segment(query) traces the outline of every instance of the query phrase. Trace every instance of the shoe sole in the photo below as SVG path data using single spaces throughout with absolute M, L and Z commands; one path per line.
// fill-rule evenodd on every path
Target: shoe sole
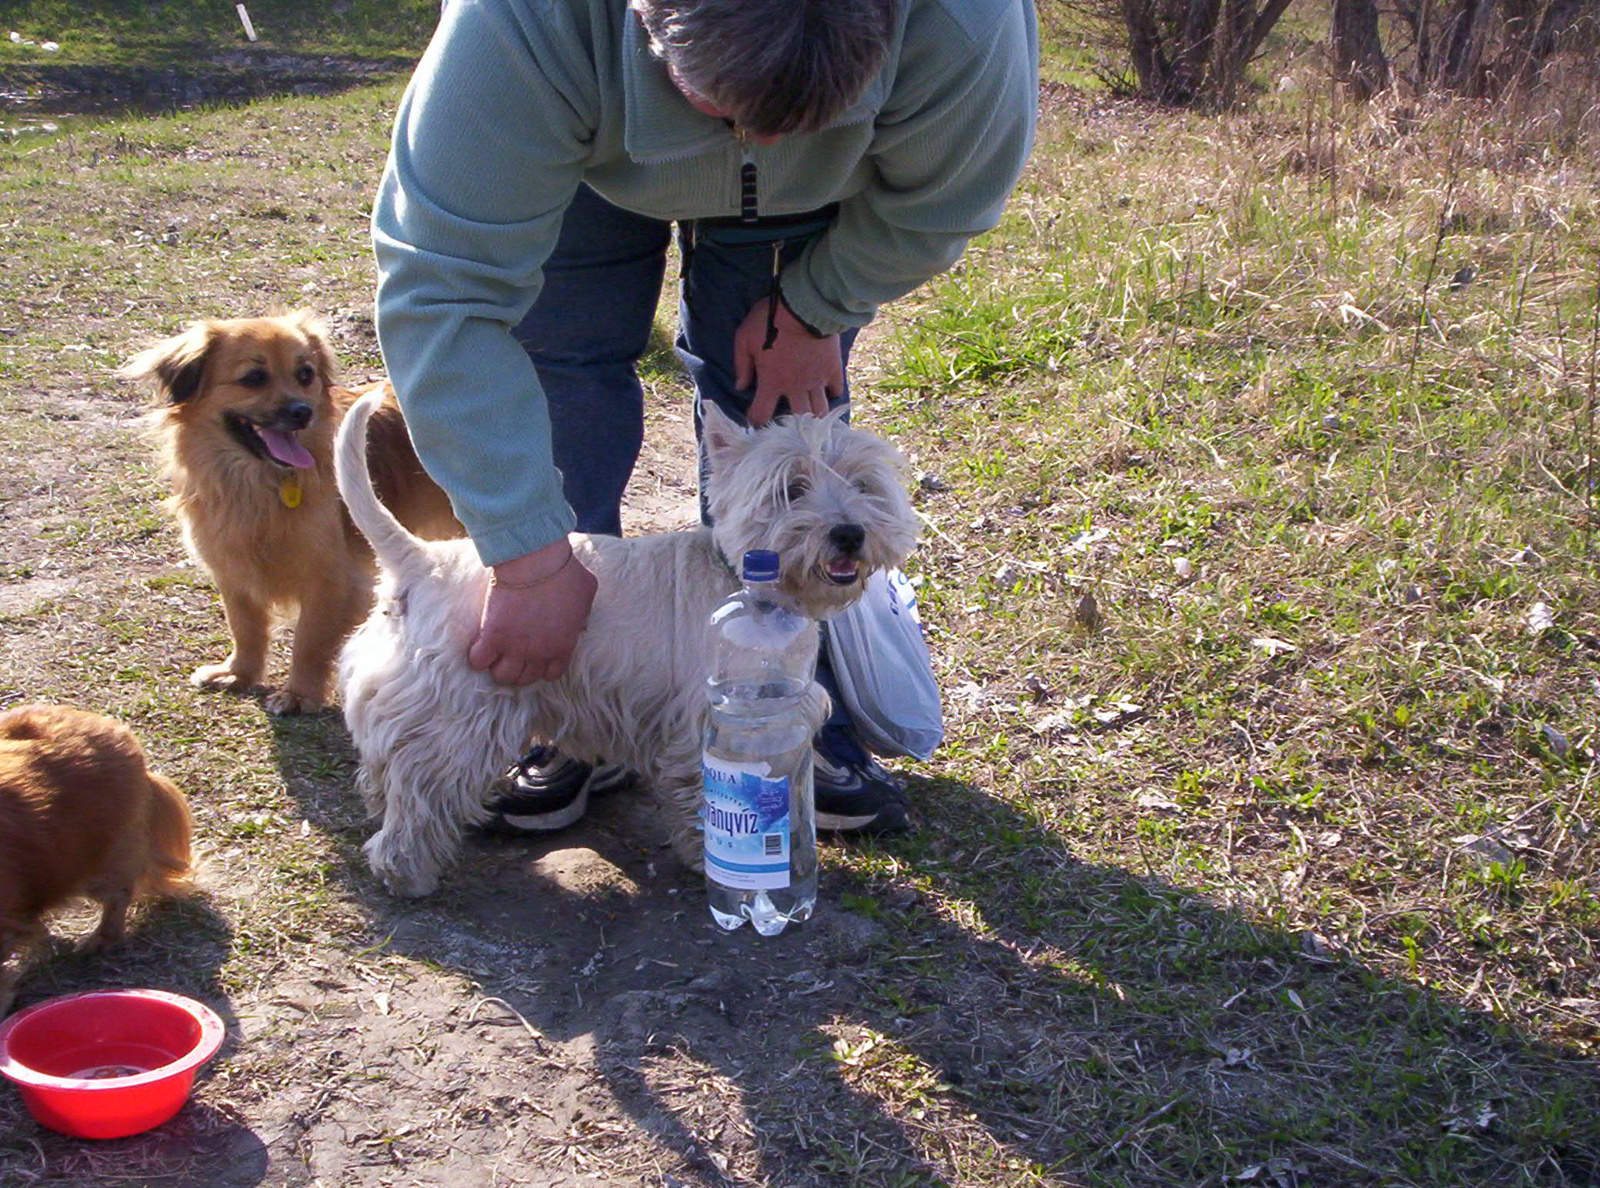
M 546 813 L 532 814 L 516 814 L 500 813 L 494 818 L 495 822 L 513 831 L 531 833 L 553 832 L 568 827 L 583 817 L 588 809 L 589 789 L 587 780 L 572 801 L 563 808 Z
M 623 767 L 614 765 L 606 765 L 593 768 L 583 791 L 597 795 L 603 795 L 626 787 L 633 782 L 633 774 Z

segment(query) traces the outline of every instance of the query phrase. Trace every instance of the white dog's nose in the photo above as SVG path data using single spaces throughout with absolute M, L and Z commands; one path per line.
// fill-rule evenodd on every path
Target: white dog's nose
M 853 555 L 860 551 L 865 538 L 864 527 L 856 523 L 844 523 L 833 526 L 828 533 L 829 541 L 844 554 Z

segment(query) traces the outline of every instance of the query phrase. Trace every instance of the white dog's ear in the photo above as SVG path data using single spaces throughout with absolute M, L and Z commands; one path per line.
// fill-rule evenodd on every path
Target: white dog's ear
M 747 452 L 753 431 L 736 423 L 714 403 L 706 401 L 701 404 L 702 436 L 711 470 L 715 472 L 724 472 Z

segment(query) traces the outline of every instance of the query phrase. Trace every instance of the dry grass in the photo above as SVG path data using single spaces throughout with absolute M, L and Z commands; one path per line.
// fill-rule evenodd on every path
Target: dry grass
M 1061 96 L 1030 181 L 1003 230 L 899 322 L 891 408 L 875 417 L 902 435 L 927 478 L 922 508 L 934 529 L 918 566 L 957 730 L 934 766 L 942 837 L 926 853 L 960 866 L 961 898 L 996 906 L 980 927 L 1146 1005 L 1123 1020 L 1120 1081 L 1152 1113 L 1095 1130 L 1105 1144 L 1087 1165 L 1113 1182 L 1190 1183 L 1250 1161 L 1290 1182 L 1584 1182 L 1597 1173 L 1592 1057 L 1600 1040 L 1595 760 L 1600 626 L 1593 534 L 1595 324 L 1600 314 L 1600 118 L 1458 105 L 1340 109 L 1302 88 L 1250 115 L 1210 120 Z M 1054 1094 L 1104 1110 L 1079 1068 Z M 1490 1104 L 1492 1126 L 1455 1125 L 1450 1112 Z M 957 789 L 994 790 L 993 806 L 974 814 Z M 1198 1154 L 1212 1143 L 1237 1155 L 1221 1166 Z M 1104 863 L 1113 890 L 1076 863 Z M 1039 1094 L 1067 1069 L 1032 1079 Z

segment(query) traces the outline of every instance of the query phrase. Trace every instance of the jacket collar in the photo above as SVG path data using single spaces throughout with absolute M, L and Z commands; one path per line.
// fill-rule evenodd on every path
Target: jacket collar
M 624 16 L 621 69 L 624 103 L 624 148 L 630 159 L 639 164 L 650 164 L 693 156 L 728 146 L 732 134 L 725 121 L 695 110 L 674 86 L 664 64 L 650 52 L 648 37 L 638 16 L 630 7 Z M 887 69 L 874 77 L 858 100 L 829 126 L 840 127 L 873 119 L 884 104 L 888 89 Z

